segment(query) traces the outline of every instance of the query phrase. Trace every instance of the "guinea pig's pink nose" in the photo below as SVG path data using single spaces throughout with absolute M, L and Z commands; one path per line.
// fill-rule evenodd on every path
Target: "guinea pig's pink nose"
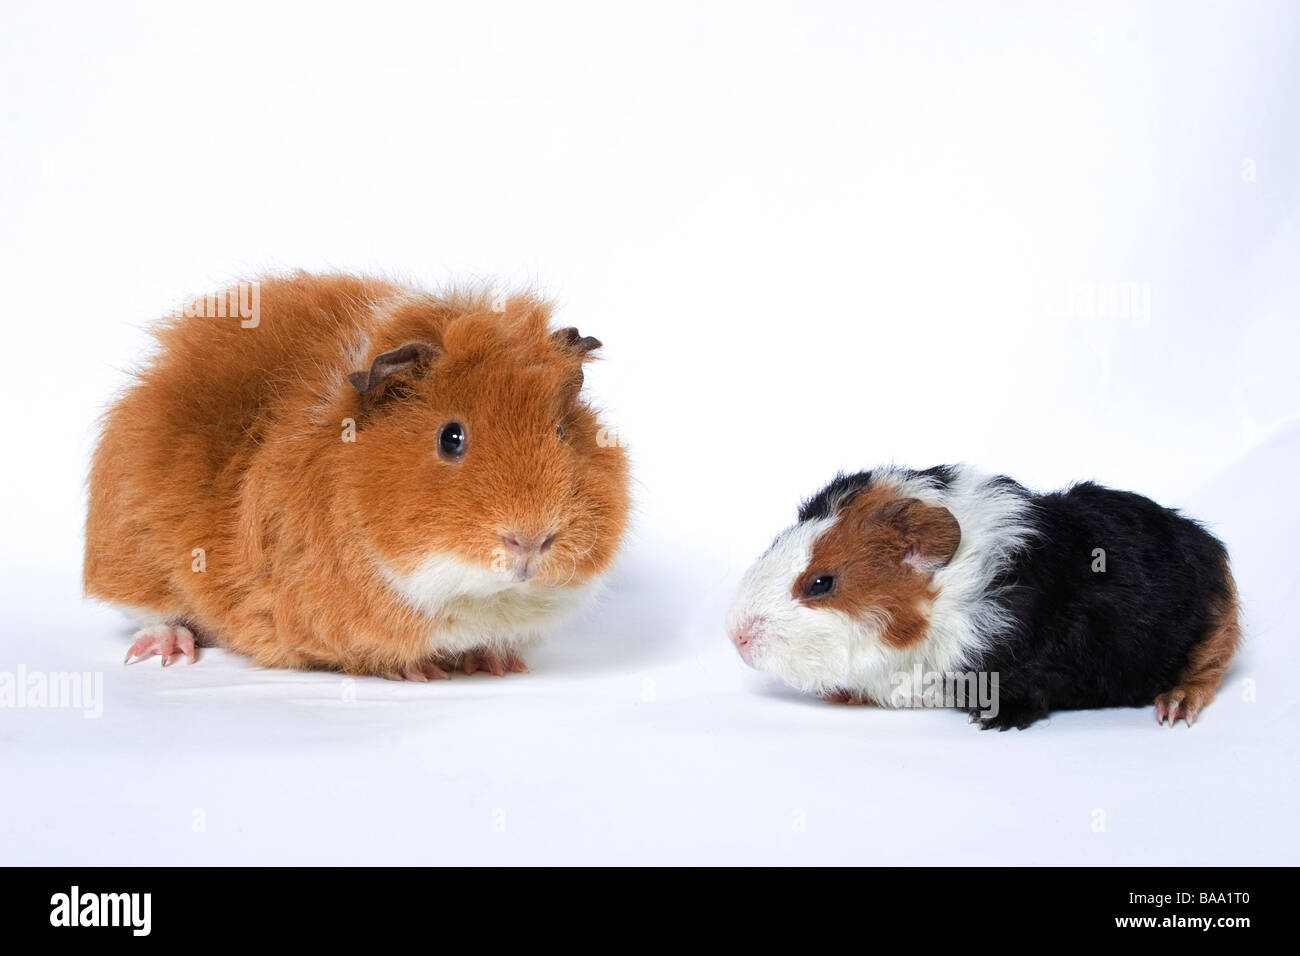
M 757 641 L 759 633 L 758 621 L 754 618 L 745 618 L 730 633 L 730 639 L 742 655 L 747 657 Z
M 503 544 L 512 553 L 522 556 L 541 555 L 550 550 L 554 544 L 556 537 L 556 533 L 549 533 L 537 535 L 528 535 L 517 532 L 509 532 L 502 535 Z

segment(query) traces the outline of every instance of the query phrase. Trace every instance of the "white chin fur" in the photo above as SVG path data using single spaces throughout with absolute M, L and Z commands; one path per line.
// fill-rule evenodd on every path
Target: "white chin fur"
M 433 555 L 423 560 L 413 572 L 402 573 L 381 562 L 377 562 L 388 584 L 411 606 L 433 619 L 430 635 L 430 650 L 456 653 L 485 647 L 506 650 L 531 644 L 572 617 L 589 601 L 599 587 L 599 578 L 578 586 L 556 587 L 515 580 L 509 572 L 480 566 L 450 555 Z
M 915 672 L 945 674 L 963 671 L 1009 622 L 1003 618 L 990 590 L 993 578 L 1033 533 L 1028 514 L 1031 506 L 1024 496 L 989 483 L 989 476 L 961 465 L 951 485 L 942 491 L 929 482 L 892 469 L 875 469 L 872 484 L 894 484 L 902 494 L 947 507 L 961 526 L 961 544 L 953 560 L 933 576 L 940 593 L 931 608 L 929 629 L 922 641 L 902 650 L 883 644 L 884 617 L 856 618 L 839 611 L 805 606 L 792 595 L 794 582 L 807 568 L 816 538 L 833 524 L 833 519 L 814 519 L 787 528 L 745 574 L 727 618 L 728 631 L 734 635 L 747 620 L 753 622 L 754 638 L 747 662 L 805 692 L 852 691 L 884 705 L 906 706 L 916 702 L 900 691 L 896 675 Z

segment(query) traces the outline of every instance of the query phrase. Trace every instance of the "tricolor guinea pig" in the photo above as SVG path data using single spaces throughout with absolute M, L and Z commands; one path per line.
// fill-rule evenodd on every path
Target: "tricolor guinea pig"
M 126 660 L 159 655 L 165 664 L 196 656 L 195 643 L 220 645 L 266 666 L 330 670 L 424 681 L 458 669 L 498 674 L 525 669 L 520 650 L 580 606 L 612 566 L 630 510 L 625 449 L 583 398 L 583 366 L 602 343 L 571 328 L 551 330 L 549 304 L 530 294 L 495 300 L 487 291 L 434 294 L 380 279 L 300 274 L 266 279 L 199 300 L 159 325 L 157 351 L 106 414 L 90 474 L 83 585 L 88 595 L 124 606 L 143 622 Z
M 1191 722 L 1213 698 L 1241 638 L 1236 590 L 1224 546 L 1194 521 L 1138 495 L 1085 483 L 1051 494 L 1035 494 L 1009 478 L 985 475 L 967 466 L 940 466 L 921 471 L 892 467 L 838 477 L 799 508 L 798 518 L 746 572 L 726 623 L 732 641 L 747 664 L 830 700 L 896 706 L 960 706 L 983 728 L 1025 728 L 1054 710 L 1154 705 L 1159 723 Z

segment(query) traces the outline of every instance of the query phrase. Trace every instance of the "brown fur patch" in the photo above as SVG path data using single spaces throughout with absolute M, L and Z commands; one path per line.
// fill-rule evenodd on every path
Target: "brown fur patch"
M 1189 727 L 1200 711 L 1214 699 L 1242 639 L 1239 603 L 1234 579 L 1225 560 L 1224 571 L 1225 591 L 1211 598 L 1210 609 L 1213 623 L 1205 638 L 1191 648 L 1187 661 L 1179 674 L 1177 686 L 1156 698 L 1157 715 L 1162 724 L 1167 716 L 1172 724 L 1182 717 Z
M 906 647 L 924 638 L 929 624 L 929 607 L 939 591 L 932 585 L 932 571 L 950 561 L 960 542 L 960 528 L 948 509 L 901 496 L 895 487 L 880 486 L 859 493 L 838 509 L 834 523 L 814 543 L 809 565 L 793 586 L 793 596 L 808 606 L 833 608 L 857 617 L 880 613 L 885 619 L 884 641 L 895 647 Z M 807 588 L 820 576 L 829 574 L 835 577 L 834 590 L 822 597 L 807 597 Z
M 107 413 L 89 479 L 84 582 L 87 594 L 189 622 L 263 665 L 334 668 L 355 673 L 387 673 L 426 660 L 439 621 L 415 610 L 384 584 L 378 561 L 407 573 L 434 551 L 489 566 L 505 532 L 558 534 L 534 580 L 538 585 L 580 585 L 609 567 L 621 541 L 629 509 L 626 453 L 616 444 L 598 441 L 600 422 L 576 390 L 587 348 L 552 339 L 549 304 L 528 295 L 497 303 L 475 292 L 434 296 L 374 278 L 299 273 L 260 280 L 261 323 L 244 329 L 238 319 L 174 316 L 158 328 L 159 351 Z M 429 344 L 427 373 L 403 381 L 402 394 L 378 404 L 366 401 L 347 375 L 372 368 L 376 358 L 413 342 Z M 445 462 L 437 453 L 438 430 L 450 419 L 464 424 L 468 438 L 463 461 Z M 355 441 L 344 441 L 345 420 L 355 421 Z M 203 549 L 204 569 L 195 570 L 197 548 Z

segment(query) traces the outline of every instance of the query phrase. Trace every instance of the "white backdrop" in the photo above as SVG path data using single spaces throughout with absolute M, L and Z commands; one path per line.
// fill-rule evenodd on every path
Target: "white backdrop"
M 1090 863 L 1297 862 L 1297 618 L 1300 302 L 1300 13 L 1292 3 L 868 4 L 386 4 L 6 4 L 1 13 L 0 260 L 8 349 L 0 671 L 103 673 L 103 716 L 29 707 L 0 709 L 0 862 L 813 862 Z M 590 387 L 631 443 L 637 479 L 638 527 L 600 607 L 533 656 L 529 675 L 414 686 L 256 669 L 215 650 L 192 668 L 124 667 L 125 621 L 80 599 L 82 487 L 96 416 L 147 342 L 142 328 L 187 296 L 272 268 L 382 270 L 431 284 L 471 275 L 538 284 L 560 302 L 560 319 L 607 343 Z M 832 473 L 891 460 L 920 466 L 963 459 L 1045 489 L 1086 477 L 1143 492 L 1204 518 L 1231 546 L 1245 602 L 1249 642 L 1218 701 L 1191 732 L 1158 730 L 1148 710 L 1061 714 L 1023 734 L 976 734 L 959 714 L 838 708 L 800 698 L 746 670 L 727 645 L 720 619 L 742 569 Z

